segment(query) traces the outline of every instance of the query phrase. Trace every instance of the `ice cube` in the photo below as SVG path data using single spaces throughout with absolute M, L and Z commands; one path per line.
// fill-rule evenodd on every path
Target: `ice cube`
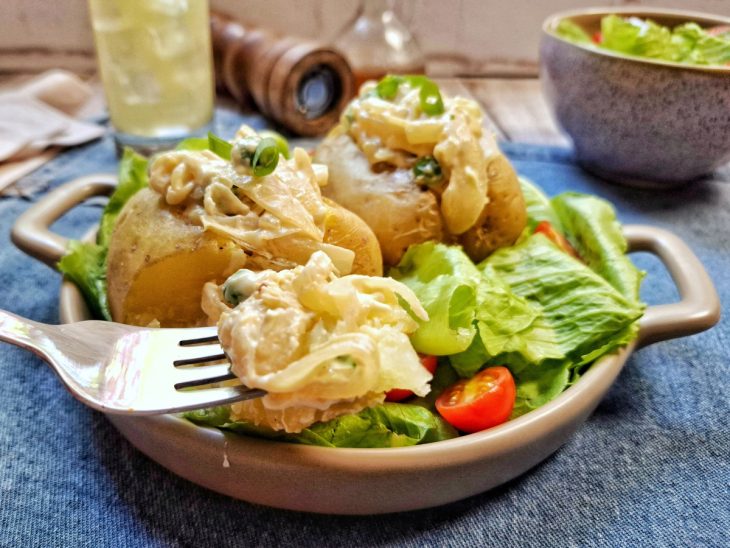
M 111 71 L 118 86 L 119 94 L 122 102 L 128 105 L 151 105 L 158 104 L 161 99 L 161 88 L 156 76 L 153 72 L 132 69 L 115 64 L 111 66 Z
M 149 0 L 146 4 L 147 9 L 152 12 L 163 14 L 167 16 L 180 16 L 187 12 L 188 8 L 188 0 Z
M 185 25 L 183 20 L 172 20 L 149 27 L 147 31 L 153 44 L 154 50 L 161 59 L 169 59 L 190 54 L 193 45 L 189 36 L 188 29 Z

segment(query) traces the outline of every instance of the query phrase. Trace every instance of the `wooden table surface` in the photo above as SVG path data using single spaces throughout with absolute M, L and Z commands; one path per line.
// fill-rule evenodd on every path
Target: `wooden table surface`
M 538 78 L 463 78 L 439 80 L 439 84 L 447 93 L 471 96 L 480 103 L 486 114 L 485 125 L 489 126 L 502 140 L 550 146 L 571 147 L 570 140 L 558 127 L 542 93 L 541 84 Z M 712 179 L 730 184 L 730 162 L 716 171 Z
M 447 79 L 439 80 L 439 84 L 447 93 L 471 96 L 480 103 L 486 114 L 486 124 L 503 140 L 553 146 L 569 146 L 570 142 L 559 130 L 542 95 L 540 81 L 536 78 L 501 79 L 493 78 L 471 78 L 469 79 Z
M 450 78 L 436 80 L 446 93 L 469 96 L 477 100 L 485 111 L 485 125 L 491 128 L 500 139 L 509 141 L 551 146 L 570 147 L 570 140 L 558 129 L 542 93 L 539 78 Z M 716 172 L 715 179 L 730 182 L 730 164 Z M 95 104 L 99 105 L 102 91 L 98 80 L 94 79 L 92 83 L 96 92 Z

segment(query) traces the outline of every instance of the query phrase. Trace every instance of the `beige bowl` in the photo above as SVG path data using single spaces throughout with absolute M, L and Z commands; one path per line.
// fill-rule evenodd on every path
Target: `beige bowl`
M 373 514 L 410 510 L 440 505 L 491 489 L 531 469 L 559 448 L 594 410 L 619 373 L 631 352 L 641 345 L 703 331 L 716 323 L 719 317 L 719 299 L 701 263 L 680 239 L 664 230 L 643 226 L 627 226 L 624 231 L 633 249 L 652 252 L 662 260 L 673 277 L 682 298 L 679 303 L 649 307 L 642 319 L 639 340 L 594 364 L 580 380 L 552 402 L 513 421 L 482 432 L 427 445 L 387 449 L 338 449 L 296 445 L 241 436 L 196 426 L 176 416 L 137 417 L 108 414 L 109 421 L 138 449 L 176 474 L 205 487 L 236 498 L 275 507 L 312 512 L 340 514 Z M 51 266 L 64 254 L 67 241 L 48 230 L 53 221 L 82 200 L 94 194 L 107 194 L 114 186 L 110 176 L 90 176 L 70 183 L 48 194 L 19 218 L 11 235 L 18 248 Z M 63 283 L 60 295 L 61 322 L 81 321 L 90 317 L 79 291 L 69 282 Z
M 577 160 L 586 168 L 607 179 L 628 185 L 660 188 L 684 183 L 709 174 L 730 159 L 730 67 L 705 67 L 634 57 L 603 49 L 573 43 L 557 35 L 556 30 L 561 20 L 570 19 L 591 35 L 600 29 L 600 18 L 609 14 L 647 18 L 670 27 L 692 20 L 705 27 L 730 24 L 730 19 L 688 11 L 621 8 L 597 8 L 554 14 L 544 22 L 540 49 L 541 75 L 545 95 L 559 124 L 573 140 Z

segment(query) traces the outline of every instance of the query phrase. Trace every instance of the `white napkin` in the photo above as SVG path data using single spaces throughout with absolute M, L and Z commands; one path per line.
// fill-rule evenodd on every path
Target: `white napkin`
M 0 192 L 31 169 L 38 168 L 40 157 L 51 157 L 45 150 L 51 147 L 60 147 L 77 145 L 100 137 L 106 130 L 101 126 L 79 120 L 73 117 L 93 95 L 90 87 L 73 74 L 65 71 L 53 70 L 42 74 L 17 86 L 0 90 Z

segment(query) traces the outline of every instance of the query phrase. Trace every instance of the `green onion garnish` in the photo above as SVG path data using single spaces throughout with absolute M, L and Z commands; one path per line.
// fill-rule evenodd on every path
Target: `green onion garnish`
M 230 160 L 231 158 L 232 144 L 225 140 L 215 135 L 210 131 L 208 135 L 209 149 L 220 157 L 226 160 Z
M 258 133 L 263 138 L 272 138 L 276 143 L 277 147 L 279 151 L 286 159 L 290 159 L 290 152 L 289 145 L 287 141 L 282 135 L 275 131 L 271 130 L 263 130 Z
M 260 177 L 268 175 L 274 171 L 278 163 L 280 151 L 275 139 L 268 137 L 261 140 L 256 148 L 251 165 L 255 176 Z
M 376 91 L 379 97 L 383 99 L 390 100 L 394 99 L 400 85 L 404 80 L 402 76 L 387 75 L 377 84 Z
M 419 184 L 431 187 L 440 183 L 442 179 L 443 175 L 441 168 L 437 160 L 431 156 L 427 156 L 419 159 L 413 167 L 413 171 L 415 182 Z
M 444 107 L 441 95 L 438 86 L 433 81 L 426 79 L 421 86 L 419 95 L 421 110 L 430 116 L 441 115 L 444 111 Z
M 406 82 L 413 88 L 420 88 L 419 95 L 421 110 L 428 115 L 433 116 L 442 114 L 444 111 L 443 101 L 437 84 L 427 77 L 422 75 L 397 76 L 393 75 L 388 75 L 379 82 L 376 87 L 376 92 L 379 97 L 386 100 L 391 100 L 395 98 L 401 83 Z

